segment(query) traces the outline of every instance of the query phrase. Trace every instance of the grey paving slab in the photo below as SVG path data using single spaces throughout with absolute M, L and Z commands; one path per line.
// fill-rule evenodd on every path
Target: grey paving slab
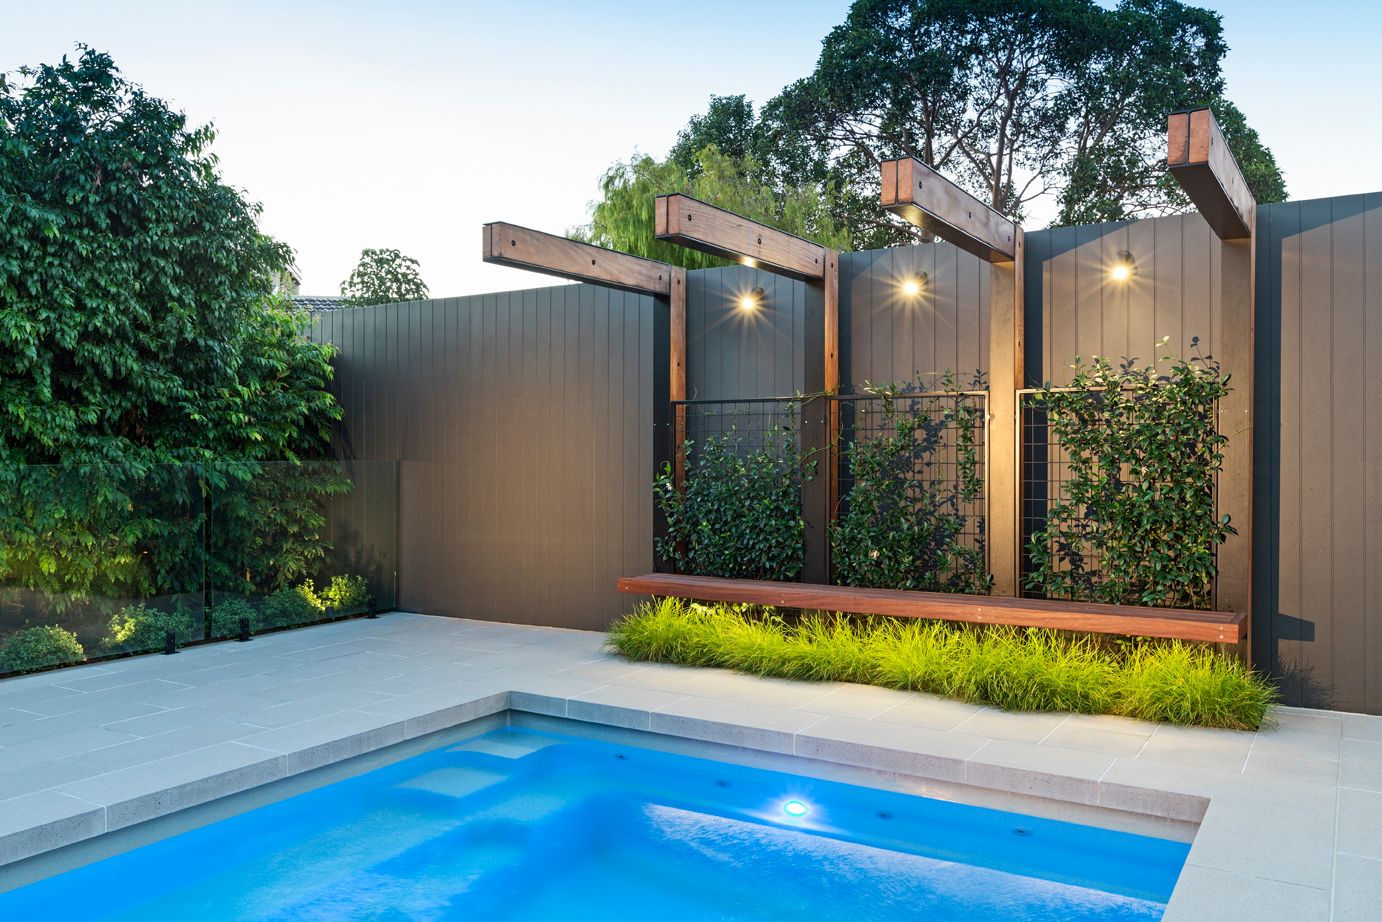
M 1334 890 L 1334 919 L 1338 922 L 1375 922 L 1382 913 L 1382 861 L 1345 854 L 1340 854 L 1336 860 Z
M 1382 718 L 1285 708 L 1258 734 L 1173 727 L 1106 716 L 1010 713 L 921 694 L 850 685 L 758 679 L 729 672 L 625 661 L 605 648 L 600 634 L 400 614 L 261 636 L 246 644 L 227 643 L 0 681 L 0 797 L 0 864 L 325 764 L 512 709 L 844 764 L 936 782 L 953 783 L 1202 824 L 1166 919 L 1330 919 L 1375 919 L 1382 847 Z

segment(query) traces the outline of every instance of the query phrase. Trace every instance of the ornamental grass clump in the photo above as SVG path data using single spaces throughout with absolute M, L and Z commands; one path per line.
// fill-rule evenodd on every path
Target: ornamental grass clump
M 1157 640 L 1119 640 L 1041 629 L 868 618 L 819 613 L 790 618 L 770 609 L 688 603 L 673 598 L 645 603 L 610 629 L 610 644 L 629 659 L 734 669 L 751 674 L 817 681 L 844 681 L 930 693 L 1017 711 L 1104 713 L 1172 723 L 1256 730 L 1276 698 L 1275 689 L 1264 677 L 1208 646 Z

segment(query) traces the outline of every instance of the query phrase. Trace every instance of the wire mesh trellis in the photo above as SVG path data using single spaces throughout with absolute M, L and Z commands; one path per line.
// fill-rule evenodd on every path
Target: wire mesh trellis
M 1072 499 L 1069 488 L 1073 478 L 1071 450 L 1059 440 L 1053 429 L 1050 410 L 1040 401 L 1041 389 L 1018 390 L 1019 462 L 1020 595 L 1027 598 L 1050 598 L 1046 591 L 1030 584 L 1037 567 L 1030 550 L 1033 540 L 1047 530 L 1051 512 L 1056 506 L 1070 503 Z M 1098 598 L 1096 587 L 1103 578 L 1104 563 L 1096 536 L 1102 526 L 1097 509 L 1074 509 L 1075 541 L 1049 533 L 1044 540 L 1053 564 L 1075 591 L 1077 598 Z M 1093 411 L 1083 423 L 1106 427 L 1110 423 L 1102 408 L 1099 391 L 1089 391 Z M 1130 473 L 1126 465 L 1114 476 L 1126 481 Z M 1075 388 L 1055 388 L 1058 392 L 1073 393 Z
M 801 442 L 802 412 L 823 413 L 820 399 L 791 398 L 674 401 L 670 435 L 673 476 L 661 476 L 655 489 L 667 526 L 667 536 L 658 538 L 655 548 L 660 558 L 672 562 L 680 572 L 713 576 L 789 580 L 799 579 L 805 563 L 802 487 L 823 465 L 815 452 Z
M 983 592 L 989 584 L 987 536 L 987 392 L 950 390 L 883 395 L 870 393 L 832 397 L 838 409 L 838 436 L 833 457 L 838 479 L 833 499 L 837 523 L 835 546 L 836 579 L 863 585 Z M 867 510 L 853 506 L 852 499 L 863 478 L 867 481 L 861 501 L 870 504 Z M 871 547 L 840 547 L 841 541 L 860 546 L 860 537 L 887 536 Z M 860 523 L 852 512 L 864 512 L 868 521 Z

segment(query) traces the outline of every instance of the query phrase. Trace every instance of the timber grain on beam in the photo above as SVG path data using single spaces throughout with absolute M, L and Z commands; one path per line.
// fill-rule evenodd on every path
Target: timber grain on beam
M 989 262 L 1010 262 L 1016 258 L 1018 226 L 999 212 L 943 177 L 929 166 L 913 158 L 884 161 L 881 165 L 881 204 L 884 209 L 925 230 Z
M 756 222 L 682 194 L 659 195 L 655 201 L 655 234 L 658 239 L 673 242 L 685 247 L 740 261 L 746 264 L 805 281 L 823 281 L 826 271 L 826 248 L 810 241 Z
M 622 290 L 668 298 L 672 291 L 672 269 L 670 265 L 502 222 L 495 222 L 483 225 L 483 260 L 583 282 L 588 282 Z
M 1168 168 L 1220 239 L 1245 239 L 1251 237 L 1256 203 L 1212 113 L 1207 107 L 1171 114 L 1168 119 Z

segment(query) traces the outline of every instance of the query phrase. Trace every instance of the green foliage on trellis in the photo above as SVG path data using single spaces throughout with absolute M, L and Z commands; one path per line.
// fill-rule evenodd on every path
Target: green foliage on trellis
M 964 396 L 949 373 L 942 379 L 940 392 L 919 393 L 920 387 L 864 385 L 864 390 L 880 400 L 883 436 L 856 439 L 843 451 L 853 479 L 844 510 L 831 532 L 834 579 L 842 585 L 896 589 L 982 593 L 991 584 L 983 541 L 967 543 L 962 539 L 971 524 L 969 509 L 982 496 L 981 447 L 978 437 L 984 424 L 984 403 Z M 953 450 L 953 461 L 943 453 Z
M 786 425 L 770 431 L 764 445 L 746 449 L 744 435 L 733 429 L 723 434 L 684 443 L 685 475 L 682 491 L 677 490 L 672 465 L 666 464 L 654 483 L 655 498 L 667 522 L 668 536 L 657 541 L 658 556 L 675 563 L 679 572 L 698 575 L 792 581 L 802 574 L 804 523 L 801 498 L 802 483 L 814 476 L 816 462 L 802 453 L 794 429 Z
M 1047 413 L 1050 444 L 1062 446 L 1070 461 L 1062 490 L 1048 509 L 1045 526 L 1033 535 L 1027 548 L 1032 565 L 1026 585 L 1054 598 L 1155 606 L 1209 608 L 1213 600 L 1217 547 L 1235 532 L 1228 516 L 1217 515 L 1215 487 L 1227 438 L 1216 430 L 1216 403 L 1228 393 L 1229 378 L 1210 356 L 1179 360 L 1167 355 L 1170 371 L 1165 376 L 1129 361 L 1115 367 L 1099 356 L 1087 364 L 1077 358 L 1070 390 L 1043 389 L 1035 400 Z

